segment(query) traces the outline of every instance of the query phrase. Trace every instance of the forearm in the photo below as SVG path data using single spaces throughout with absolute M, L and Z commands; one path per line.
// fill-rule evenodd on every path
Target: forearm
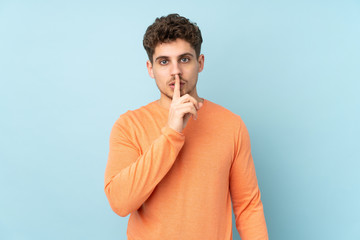
M 267 240 L 268 238 L 267 228 L 263 209 L 263 205 L 261 201 L 261 195 L 259 189 L 255 188 L 252 194 L 247 197 L 249 198 L 244 198 L 241 204 L 234 202 L 234 211 L 238 214 L 236 214 L 236 226 L 242 239 L 245 240 Z
M 165 126 L 162 130 L 162 134 L 155 140 L 145 152 L 129 165 L 112 174 L 107 174 L 105 182 L 105 192 L 111 207 L 119 216 L 125 216 L 139 208 L 151 194 L 154 189 L 167 173 L 170 169 L 175 161 L 177 156 L 183 145 L 184 141 L 184 136 Z M 121 154 L 109 154 L 109 162 L 114 161 L 121 161 L 121 158 L 129 157 L 123 150 Z M 111 172 L 110 168 L 107 172 Z

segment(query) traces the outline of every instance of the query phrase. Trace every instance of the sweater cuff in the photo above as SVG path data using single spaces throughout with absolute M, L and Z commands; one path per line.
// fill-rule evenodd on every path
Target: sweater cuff
M 166 136 L 168 138 L 169 138 L 173 140 L 184 141 L 185 139 L 185 135 L 182 133 L 178 132 L 175 130 L 166 125 L 166 126 L 161 129 L 162 134 Z

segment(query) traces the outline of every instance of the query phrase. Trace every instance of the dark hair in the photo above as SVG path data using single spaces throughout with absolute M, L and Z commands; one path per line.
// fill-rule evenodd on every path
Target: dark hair
M 148 27 L 145 33 L 143 40 L 143 45 L 151 62 L 154 54 L 155 48 L 159 43 L 165 43 L 174 41 L 179 38 L 189 42 L 194 49 L 196 53 L 197 57 L 199 57 L 201 49 L 202 39 L 201 32 L 198 26 L 194 23 L 190 22 L 187 18 L 183 17 L 178 14 L 169 14 L 168 16 L 164 16 L 156 19 L 154 23 Z

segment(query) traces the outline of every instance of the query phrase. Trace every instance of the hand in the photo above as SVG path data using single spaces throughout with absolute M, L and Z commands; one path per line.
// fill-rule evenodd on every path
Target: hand
M 197 118 L 197 112 L 201 107 L 203 103 L 200 103 L 194 98 L 188 94 L 180 97 L 180 80 L 179 75 L 175 75 L 175 81 L 174 92 L 172 100 L 169 111 L 168 124 L 169 127 L 179 132 L 182 132 L 186 125 L 190 117 L 192 115 L 195 121 Z

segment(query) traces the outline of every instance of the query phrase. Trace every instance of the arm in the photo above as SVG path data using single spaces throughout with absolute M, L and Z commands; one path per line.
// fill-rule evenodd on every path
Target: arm
M 230 188 L 237 229 L 240 235 L 243 240 L 268 240 L 267 228 L 263 211 L 263 206 L 260 198 L 261 196 L 257 181 L 254 163 L 251 154 L 250 138 L 245 125 L 242 121 L 238 135 L 238 140 L 235 158 L 232 165 L 230 175 Z
M 105 191 L 111 207 L 119 216 L 125 216 L 136 210 L 145 202 L 157 185 L 169 171 L 183 145 L 186 137 L 181 133 L 191 115 L 196 116 L 198 110 L 201 106 L 195 99 L 187 94 L 180 98 L 180 79 L 179 75 L 174 75 L 175 85 L 173 97 L 169 111 L 168 124 L 161 130 L 162 134 L 157 138 L 143 154 L 138 153 L 137 149 L 127 137 L 132 135 L 128 132 L 129 126 L 120 118 L 115 124 L 112 130 L 110 138 L 110 148 L 108 162 L 105 174 Z
M 146 200 L 151 194 L 154 189 L 157 185 L 167 173 L 173 164 L 184 143 L 185 139 L 184 135 L 168 127 L 161 128 L 162 133 L 149 147 L 141 156 L 135 146 L 128 139 L 125 133 L 129 129 L 123 124 L 121 117 L 114 125 L 110 137 L 110 148 L 107 166 L 105 173 L 105 192 L 111 207 L 115 213 L 121 216 L 126 216 L 130 213 L 138 209 Z

